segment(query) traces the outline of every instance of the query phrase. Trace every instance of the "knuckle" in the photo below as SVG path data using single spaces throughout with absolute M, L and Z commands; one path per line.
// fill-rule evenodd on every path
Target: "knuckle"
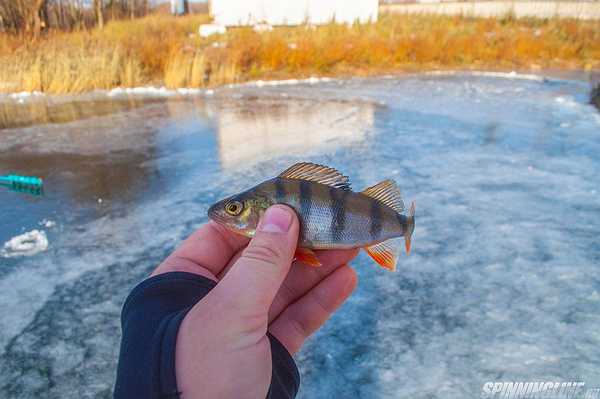
M 272 264 L 274 265 L 278 263 L 278 260 L 282 258 L 282 251 L 275 246 L 271 245 L 268 243 L 258 243 L 247 247 L 244 251 L 242 257 L 246 259 L 250 259 L 258 261 L 264 263 Z
M 313 301 L 314 307 L 313 307 L 315 314 L 317 314 L 324 318 L 326 318 L 335 310 L 334 307 L 318 295 L 313 296 Z
M 290 303 L 294 301 L 299 295 L 284 281 L 280 287 L 279 292 L 281 296 L 284 303 Z
M 309 328 L 301 321 L 296 319 L 292 319 L 289 324 L 290 328 L 294 331 L 298 341 L 299 341 L 300 345 L 307 337 L 311 335 L 311 332 Z

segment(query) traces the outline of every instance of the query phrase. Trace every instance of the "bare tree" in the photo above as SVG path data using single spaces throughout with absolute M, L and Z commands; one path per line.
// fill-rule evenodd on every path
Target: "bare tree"
M 97 25 L 101 30 L 104 26 L 103 7 L 103 1 L 101 0 L 94 0 L 93 5 L 97 23 Z
M 37 37 L 41 32 L 42 28 L 47 26 L 48 11 L 46 8 L 47 4 L 47 0 L 0 0 L 0 16 L 3 22 L 4 28 L 17 32 L 24 31 L 32 34 Z
M 46 0 L 34 0 L 32 6 L 29 11 L 29 18 L 31 21 L 31 31 L 36 39 L 40 35 L 42 28 L 47 27 L 47 14 L 48 13 L 44 12 L 46 5 Z
M 3 21 L 4 29 L 15 32 L 17 32 L 24 29 L 25 23 L 25 4 L 20 0 L 0 0 L 0 15 Z
M 0 30 L 15 33 L 27 33 L 37 38 L 44 29 L 60 29 L 64 30 L 83 29 L 96 25 L 101 28 L 105 25 L 107 18 L 112 20 L 124 18 L 134 18 L 149 14 L 150 0 L 0 0 Z

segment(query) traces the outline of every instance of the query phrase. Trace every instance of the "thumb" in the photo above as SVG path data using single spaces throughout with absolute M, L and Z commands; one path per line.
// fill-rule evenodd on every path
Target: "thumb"
M 291 208 L 281 205 L 276 205 L 269 208 L 265 213 L 258 226 L 254 236 L 240 257 L 221 281 L 218 287 L 222 294 L 229 298 L 229 303 L 234 306 L 232 310 L 242 317 L 268 317 L 268 311 L 292 263 L 298 240 L 299 224 L 297 216 Z

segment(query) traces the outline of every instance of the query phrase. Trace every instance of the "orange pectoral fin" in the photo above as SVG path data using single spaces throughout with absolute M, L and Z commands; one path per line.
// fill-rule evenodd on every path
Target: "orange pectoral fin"
M 305 248 L 297 248 L 295 254 L 295 259 L 301 262 L 310 266 L 317 267 L 321 266 L 321 263 L 314 252 L 312 250 Z

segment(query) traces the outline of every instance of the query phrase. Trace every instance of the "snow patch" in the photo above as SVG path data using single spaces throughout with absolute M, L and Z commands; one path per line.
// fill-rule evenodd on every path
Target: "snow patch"
M 29 100 L 40 97 L 45 96 L 45 94 L 37 91 L 30 92 L 26 91 L 17 92 L 6 94 L 0 94 L 0 100 L 4 100 L 15 101 L 22 104 Z
M 175 95 L 175 90 L 169 90 L 165 87 L 158 87 L 149 86 L 145 87 L 125 88 L 116 88 L 111 90 L 106 93 L 110 97 L 126 95 L 137 95 L 164 96 Z
M 56 222 L 48 219 L 44 219 L 38 224 L 47 228 L 52 228 L 56 226 Z
M 563 105 L 567 107 L 575 107 L 579 105 L 572 96 L 559 96 L 555 98 L 556 102 Z
M 200 95 L 211 96 L 215 95 L 215 89 L 189 88 L 168 89 L 164 86 L 143 86 L 139 87 L 120 87 L 109 90 L 99 90 L 92 93 L 99 95 L 105 95 L 109 97 L 131 96 L 152 97 L 196 96 Z M 304 79 L 270 80 L 259 80 L 242 83 L 225 85 L 226 88 L 233 89 L 244 87 L 268 87 L 289 85 L 314 84 L 333 81 L 334 79 L 327 77 L 313 77 L 315 76 Z M 45 93 L 35 91 L 33 92 L 21 92 L 8 94 L 3 97 L 23 103 L 28 99 L 35 97 L 47 96 Z
M 3 248 L 0 251 L 0 257 L 7 258 L 25 256 L 32 256 L 44 251 L 48 248 L 49 243 L 45 232 L 37 229 L 12 238 L 4 244 Z
M 443 76 L 448 75 L 452 76 L 457 75 L 467 76 L 486 77 L 490 77 L 510 79 L 515 79 L 536 81 L 543 82 L 549 79 L 542 76 L 531 74 L 522 74 L 515 71 L 507 72 L 479 71 L 431 71 L 425 73 L 426 75 Z
M 143 86 L 145 87 L 125 88 L 116 88 L 105 92 L 110 97 L 114 97 L 128 95 L 133 95 L 153 97 L 157 96 L 161 97 L 202 95 L 211 96 L 215 94 L 215 89 L 209 89 L 189 88 L 169 89 L 163 86 L 158 87 L 152 86 Z M 268 87 L 289 85 L 314 84 L 331 81 L 334 79 L 327 77 L 313 77 L 315 76 L 304 79 L 270 80 L 260 80 L 234 84 L 225 85 L 226 88 L 233 89 L 244 87 Z
M 211 96 L 215 94 L 215 89 L 209 89 L 188 88 L 168 89 L 165 87 L 145 86 L 146 87 L 124 88 L 116 88 L 106 92 L 109 97 L 113 97 L 127 95 L 151 96 L 167 97 L 181 95 L 185 96 L 202 95 Z M 334 80 L 327 77 L 310 77 L 305 79 L 269 80 L 268 81 L 262 80 L 253 81 L 242 83 L 225 85 L 225 87 L 231 89 L 243 87 L 266 87 L 290 85 L 309 84 L 315 84 Z
M 328 77 L 311 77 L 304 79 L 298 79 L 276 80 L 262 80 L 252 81 L 244 83 L 234 84 L 230 84 L 225 87 L 229 88 L 250 87 L 263 87 L 284 86 L 288 85 L 311 84 L 315 84 L 323 82 L 329 82 L 335 80 Z
M 204 94 L 211 95 L 212 90 L 208 90 L 196 88 L 189 88 L 169 89 L 163 86 L 159 87 L 149 86 L 144 87 L 124 88 L 118 88 L 112 89 L 106 92 L 107 96 L 112 97 L 135 95 L 138 96 L 158 97 L 187 96 L 191 96 Z
M 18 99 L 16 100 L 22 99 L 26 99 L 31 97 L 35 97 L 44 96 L 44 93 L 37 91 L 29 92 L 25 91 L 21 91 L 23 92 L 12 93 L 8 95 L 11 99 Z

